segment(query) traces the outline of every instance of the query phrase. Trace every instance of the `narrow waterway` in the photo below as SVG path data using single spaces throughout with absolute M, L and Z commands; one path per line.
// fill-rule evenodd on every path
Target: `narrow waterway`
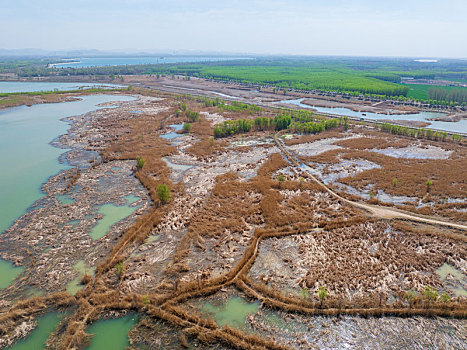
M 467 133 L 467 118 L 457 122 L 430 121 L 429 118 L 434 118 L 446 115 L 445 113 L 432 112 L 422 111 L 418 113 L 408 114 L 394 114 L 392 115 L 380 114 L 369 112 L 360 112 L 354 111 L 348 108 L 343 108 L 339 107 L 335 108 L 314 106 L 308 105 L 303 103 L 304 98 L 288 100 L 283 100 L 275 103 L 290 104 L 295 105 L 305 109 L 314 109 L 318 112 L 353 117 L 362 118 L 368 120 L 404 120 L 428 122 L 432 124 L 426 127 L 438 130 L 443 130 L 449 132 L 458 132 Z

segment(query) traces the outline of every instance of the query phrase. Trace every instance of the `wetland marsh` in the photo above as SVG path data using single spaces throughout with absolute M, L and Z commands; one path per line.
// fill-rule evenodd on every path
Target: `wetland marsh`
M 465 189 L 460 181 L 466 146 L 461 143 L 396 136 L 352 123 L 310 135 L 297 134 L 292 125 L 282 133 L 271 127 L 264 130 L 254 127 L 247 133 L 214 139 L 213 126 L 226 120 L 273 118 L 279 111 L 266 108 L 246 112 L 205 105 L 205 99 L 137 88 L 128 96 L 99 95 L 83 96 L 83 108 L 60 114 L 59 106 L 80 101 L 46 105 L 58 108 L 51 118 L 51 133 L 43 136 L 41 149 L 52 150 L 48 159 L 53 165 L 34 188 L 37 193 L 11 221 L 15 223 L 1 235 L 0 254 L 7 261 L 4 269 L 10 273 L 1 292 L 0 317 L 0 347 L 49 344 L 50 348 L 124 348 L 128 346 L 150 348 L 166 344 L 175 349 L 183 346 L 285 349 L 331 348 L 343 345 L 356 349 L 370 341 L 372 348 L 406 345 L 400 334 L 422 347 L 465 346 L 465 285 L 465 212 Z M 199 120 L 193 122 L 177 111 L 184 103 L 188 111 L 198 111 Z M 420 204 L 429 207 L 437 225 L 422 220 Z M 157 187 L 164 183 L 170 190 L 170 199 L 164 202 Z M 434 287 L 439 294 L 435 300 L 425 298 L 426 287 Z M 189 133 L 177 134 L 184 122 L 193 124 Z M 440 180 L 439 169 L 450 168 L 446 181 Z M 361 210 L 365 206 L 374 205 L 383 213 Z M 426 178 L 434 179 L 428 196 Z M 353 190 L 338 192 L 338 183 Z M 326 297 L 319 297 L 319 288 L 326 288 Z M 56 312 L 68 312 L 63 322 Z M 41 295 L 29 300 L 27 296 L 39 291 Z M 455 219 L 460 228 L 448 226 Z M 26 302 L 15 302 L 20 295 Z M 440 298 L 446 292 L 450 300 Z M 413 300 L 406 297 L 413 290 Z M 137 156 L 145 161 L 138 165 Z

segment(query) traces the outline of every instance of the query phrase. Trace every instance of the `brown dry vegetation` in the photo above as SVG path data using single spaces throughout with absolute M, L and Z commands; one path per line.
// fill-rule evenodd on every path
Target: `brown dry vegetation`
M 356 175 L 351 178 L 343 179 L 342 182 L 358 188 L 362 188 L 369 184 L 374 184 L 376 188 L 380 188 L 390 194 L 423 197 L 427 192 L 426 180 L 432 180 L 434 185 L 430 188 L 430 195 L 444 198 L 447 196 L 457 198 L 462 198 L 467 196 L 467 183 L 465 183 L 465 169 L 467 169 L 467 158 L 465 152 L 449 159 L 410 159 L 396 158 L 372 152 L 364 151 L 351 151 L 340 155 L 344 159 L 365 159 L 380 165 L 382 169 L 372 169 Z M 397 187 L 393 185 L 394 177 L 398 179 Z
M 368 222 L 330 230 L 321 230 L 308 234 L 286 239 L 286 242 L 275 241 L 272 245 L 268 244 L 268 253 L 283 259 L 283 269 L 280 262 L 275 264 L 275 269 L 269 269 L 268 280 L 270 286 L 277 290 L 306 288 L 315 291 L 321 286 L 326 286 L 330 294 L 354 301 L 356 296 L 367 297 L 380 291 L 395 296 L 400 296 L 406 289 L 422 290 L 423 286 L 430 285 L 443 288 L 436 275 L 431 272 L 446 262 L 462 261 L 465 244 L 437 234 L 435 241 L 432 235 L 420 235 L 416 233 L 394 230 L 387 224 Z M 281 245 L 297 247 L 282 252 Z M 283 272 L 290 269 L 293 274 Z M 277 267 L 279 273 L 273 273 Z M 267 268 L 267 263 L 263 268 Z
M 107 140 L 110 144 L 102 154 L 103 161 L 141 157 L 147 160 L 143 168 L 135 171 L 135 175 L 148 190 L 154 205 L 148 213 L 141 216 L 130 228 L 123 232 L 109 255 L 99 263 L 94 279 L 85 278 L 86 286 L 73 297 L 65 293 L 41 298 L 35 298 L 19 304 L 0 314 L 0 335 L 10 332 L 27 317 L 33 316 L 51 307 L 74 305 L 74 310 L 63 332 L 59 335 L 57 347 L 64 349 L 84 347 L 90 339 L 85 332 L 88 323 L 106 315 L 109 311 L 126 312 L 133 310 L 152 318 L 166 321 L 182 330 L 183 337 L 196 337 L 204 343 L 220 342 L 233 348 L 252 349 L 288 349 L 284 345 L 228 327 L 221 328 L 213 321 L 183 307 L 183 303 L 192 298 L 213 294 L 228 286 L 235 286 L 249 296 L 263 301 L 265 305 L 286 311 L 310 314 L 336 315 L 343 314 L 357 315 L 438 316 L 467 317 L 467 304 L 462 301 L 425 303 L 419 298 L 410 306 L 400 299 L 390 304 L 380 295 L 367 295 L 358 300 L 342 298 L 342 290 L 351 289 L 358 279 L 363 290 L 370 290 L 385 277 L 384 272 L 389 269 L 396 274 L 408 266 L 410 272 L 431 269 L 445 261 L 463 254 L 463 245 L 452 248 L 456 242 L 447 240 L 441 252 L 432 250 L 432 237 L 398 227 L 398 237 L 382 237 L 382 222 L 368 223 L 379 229 L 363 230 L 367 218 L 362 212 L 330 195 L 317 183 L 310 181 L 299 182 L 292 176 L 282 183 L 277 182 L 278 170 L 288 167 L 289 163 L 278 153 L 272 155 L 259 168 L 255 177 L 247 181 L 232 173 L 217 176 L 213 190 L 191 221 L 166 270 L 165 287 L 147 296 L 148 302 L 143 302 L 143 295 L 123 292 L 120 287 L 125 276 L 117 276 L 112 269 L 117 262 L 128 263 L 131 250 L 142 243 L 167 214 L 171 205 L 160 204 L 155 190 L 158 184 L 168 184 L 174 199 L 184 194 L 183 185 L 171 183 L 169 176 L 169 169 L 161 158 L 175 153 L 177 149 L 161 138 L 161 126 L 176 120 L 173 116 L 179 102 L 167 97 L 167 109 L 154 115 L 143 115 L 118 122 L 103 123 L 102 127 L 114 131 L 113 136 Z M 313 254 L 308 249 L 306 238 L 311 236 L 325 242 L 328 259 L 316 261 L 308 266 L 309 274 L 301 281 L 305 285 L 325 284 L 336 294 L 322 303 L 297 297 L 285 296 L 278 290 L 253 281 L 248 276 L 261 251 L 263 240 L 293 237 L 303 242 L 297 246 L 301 255 Z M 411 190 L 422 192 L 420 181 L 426 182 L 426 174 L 420 179 L 423 167 L 434 178 L 433 195 L 438 195 L 438 191 L 459 190 L 447 180 L 462 182 L 459 167 L 465 165 L 465 154 L 459 154 L 453 159 L 438 162 L 424 161 L 395 163 L 386 157 L 359 150 L 344 152 L 343 157 L 369 157 L 396 173 L 396 167 L 406 166 L 407 177 L 400 176 L 401 186 L 412 186 Z M 206 240 L 215 240 L 213 254 L 218 253 L 227 239 L 237 243 L 234 265 L 215 277 L 205 276 L 181 280 L 182 275 L 197 265 L 188 266 L 186 260 L 188 256 L 207 254 Z M 203 118 L 193 125 L 192 134 L 202 140 L 187 151 L 203 159 L 223 150 L 225 145 L 220 143 L 215 146 L 205 145 L 212 133 L 208 122 Z M 363 261 L 360 252 L 362 239 L 380 244 L 380 250 Z M 362 178 L 358 181 L 387 181 L 388 177 L 377 172 Z M 202 106 L 193 100 L 187 100 L 189 109 L 200 111 Z M 422 257 L 414 258 L 413 251 L 422 246 L 427 248 Z M 442 183 L 441 177 L 445 175 L 435 168 L 447 165 L 451 167 Z M 332 161 L 339 152 L 330 151 L 322 159 Z M 416 281 L 437 285 L 437 281 L 427 277 Z M 345 263 L 330 265 L 329 260 L 338 262 L 342 255 L 347 256 Z M 159 96 L 154 91 L 132 90 L 150 96 Z M 234 117 L 244 117 L 242 113 L 229 112 Z M 240 246 L 240 236 L 246 236 L 247 240 Z M 459 194 L 465 196 L 465 189 Z
M 361 150 L 374 148 L 379 149 L 383 149 L 389 147 L 401 148 L 409 146 L 411 142 L 407 139 L 395 139 L 391 140 L 387 139 L 386 135 L 377 135 L 380 137 L 375 137 L 371 138 L 367 137 L 362 137 L 344 140 L 335 142 L 334 144 L 342 147 Z
M 308 143 L 316 141 L 327 138 L 342 138 L 346 136 L 342 133 L 342 130 L 336 129 L 330 129 L 323 132 L 316 134 L 295 135 L 293 138 L 289 138 L 284 140 L 284 143 L 288 146 L 296 145 L 297 144 Z
M 200 121 L 192 123 L 190 133 L 197 136 L 201 140 L 196 142 L 186 150 L 188 154 L 192 155 L 200 159 L 207 159 L 213 155 L 222 153 L 225 149 L 227 143 L 225 140 L 213 139 L 213 130 L 210 121 L 207 120 L 204 115 L 200 115 Z
M 339 182 L 361 190 L 368 186 L 372 186 L 372 191 L 382 190 L 387 194 L 399 196 L 417 197 L 421 199 L 423 203 L 433 203 L 417 209 L 415 204 L 408 203 L 400 208 L 424 215 L 447 217 L 459 221 L 467 221 L 467 214 L 460 209 L 466 208 L 466 202 L 445 203 L 446 198 L 465 198 L 467 194 L 467 184 L 465 174 L 467 167 L 467 151 L 464 146 L 445 142 L 421 141 L 418 147 L 436 146 L 453 153 L 446 159 L 415 159 L 397 158 L 369 151 L 374 148 L 381 149 L 390 147 L 403 148 L 414 144 L 414 139 L 396 137 L 395 139 L 374 132 L 369 134 L 371 137 L 354 138 L 335 142 L 334 144 L 345 148 L 332 150 L 314 156 L 300 157 L 303 161 L 330 165 L 338 163 L 342 160 L 357 160 L 362 159 L 378 164 L 381 168 L 367 170 L 348 177 L 339 179 Z M 358 200 L 355 196 L 341 192 L 338 193 L 349 199 Z M 428 190 L 427 185 L 429 179 L 433 184 Z M 380 204 L 376 199 L 372 199 L 373 204 Z M 395 185 L 393 180 L 398 179 Z

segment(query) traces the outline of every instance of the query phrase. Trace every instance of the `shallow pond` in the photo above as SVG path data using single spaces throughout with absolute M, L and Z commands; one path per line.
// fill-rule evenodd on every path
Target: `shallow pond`
M 462 273 L 463 272 L 450 265 L 445 263 L 440 267 L 436 271 L 441 280 L 446 281 L 449 274 L 453 277 L 450 277 L 456 281 L 455 286 L 448 285 L 448 289 L 452 291 L 456 296 L 462 296 L 467 297 L 467 291 L 462 287 L 462 283 L 467 284 L 467 276 Z
M 126 201 L 127 204 L 130 205 L 135 203 L 139 201 L 141 198 L 133 194 L 130 194 L 130 195 L 123 197 Z
M 105 204 L 99 207 L 98 212 L 103 216 L 94 227 L 90 233 L 89 233 L 93 240 L 97 240 L 106 235 L 110 231 L 111 226 L 127 217 L 132 214 L 136 211 L 137 207 L 132 207 L 127 205 L 117 206 L 113 204 Z
M 168 127 L 170 127 L 174 129 L 174 131 L 172 131 L 166 134 L 161 135 L 160 137 L 165 139 L 168 140 L 183 136 L 182 134 L 178 134 L 177 131 L 180 131 L 183 127 L 183 123 L 181 124 L 176 124 L 168 125 Z
M 80 260 L 72 267 L 75 271 L 79 272 L 79 275 L 74 279 L 67 284 L 66 289 L 67 292 L 73 295 L 75 295 L 77 291 L 79 291 L 83 286 L 81 283 L 81 279 L 85 274 L 92 275 L 94 274 L 95 269 L 96 268 L 87 266 L 84 260 Z
M 441 148 L 437 147 L 430 146 L 426 148 L 422 148 L 413 146 L 409 146 L 404 148 L 396 148 L 390 147 L 383 149 L 371 149 L 372 152 L 378 153 L 397 158 L 416 159 L 447 159 L 451 155 L 452 151 L 448 151 Z
M 317 110 L 318 112 L 367 119 L 372 120 L 397 119 L 401 120 L 420 121 L 432 123 L 426 128 L 429 128 L 451 132 L 458 132 L 467 133 L 467 118 L 457 122 L 430 121 L 429 118 L 434 118 L 446 115 L 445 113 L 430 112 L 422 111 L 418 113 L 410 114 L 397 114 L 389 115 L 366 112 L 357 112 L 347 108 L 336 108 L 312 106 L 303 103 L 304 97 L 299 99 L 287 100 L 283 100 L 275 103 L 283 103 L 296 105 L 302 108 L 313 109 Z
M 61 204 L 66 205 L 74 203 L 74 199 L 69 197 L 70 196 L 64 195 L 56 195 L 57 200 L 61 203 Z
M 246 301 L 240 297 L 232 297 L 227 302 L 220 305 L 215 305 L 211 303 L 207 302 L 203 305 L 201 309 L 203 312 L 211 314 L 218 325 L 222 327 L 228 325 L 233 327 L 242 328 L 246 326 L 246 319 L 248 315 L 253 314 L 258 310 L 260 305 L 259 302 L 255 302 L 251 303 Z
M 0 81 L 0 93 L 10 93 L 29 92 L 52 91 L 63 91 L 83 89 L 96 88 L 118 88 L 123 86 L 112 84 L 81 83 L 48 82 L 10 82 Z
M 11 347 L 7 348 L 9 350 L 36 350 L 45 349 L 45 344 L 50 334 L 55 330 L 57 326 L 60 321 L 65 315 L 64 313 L 48 313 L 38 318 L 38 324 L 36 328 L 25 338 L 13 344 Z
M 59 135 L 65 133 L 68 127 L 68 123 L 60 121 L 61 118 L 84 114 L 105 107 L 100 107 L 96 105 L 106 102 L 135 100 L 129 96 L 103 95 L 83 96 L 80 101 L 34 105 L 30 107 L 25 106 L 5 109 L 0 111 L 0 147 L 3 151 L 0 154 L 0 204 L 0 232 L 2 232 L 12 224 L 14 220 L 20 216 L 38 199 L 43 196 L 41 186 L 48 178 L 69 166 L 58 162 L 58 158 L 63 151 L 48 144 Z
M 161 159 L 172 169 L 177 171 L 181 171 L 184 172 L 194 167 L 192 165 L 180 164 L 174 163 L 164 157 L 164 158 Z
M 14 266 L 11 262 L 0 259 L 0 290 L 9 286 L 23 270 L 25 268 L 18 266 Z
M 101 320 L 95 322 L 87 328 L 86 333 L 92 334 L 90 345 L 86 350 L 124 350 L 130 345 L 128 339 L 128 332 L 138 323 L 138 317 L 134 314 L 129 314 L 121 318 Z

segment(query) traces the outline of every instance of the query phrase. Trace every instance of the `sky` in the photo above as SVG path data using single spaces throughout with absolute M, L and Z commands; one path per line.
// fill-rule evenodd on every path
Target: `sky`
M 414 57 L 442 57 L 467 58 L 467 0 L 254 0 L 51 0 L 0 0 L 0 49 L 14 49 L 35 48 L 49 50 L 61 50 L 84 49 L 150 51 L 169 53 L 181 51 L 293 55 L 397 56 Z

